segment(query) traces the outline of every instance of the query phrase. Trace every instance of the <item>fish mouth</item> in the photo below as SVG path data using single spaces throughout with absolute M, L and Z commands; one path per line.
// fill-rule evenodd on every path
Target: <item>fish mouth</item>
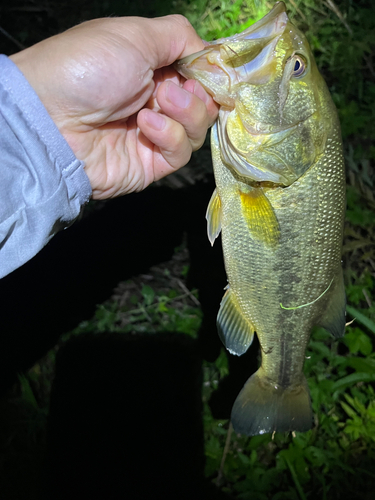
M 267 15 L 241 33 L 214 41 L 203 50 L 174 63 L 176 70 L 186 78 L 197 79 L 220 106 L 219 116 L 213 130 L 214 142 L 219 150 L 223 162 L 241 181 L 249 184 L 266 182 L 278 187 L 287 187 L 298 179 L 307 165 L 311 165 L 316 151 L 321 150 L 321 146 L 310 145 L 311 141 L 302 140 L 307 134 L 305 124 L 310 119 L 310 108 L 303 108 L 303 113 L 290 113 L 291 103 L 287 107 L 290 84 L 295 65 L 294 54 L 305 56 L 305 49 L 303 39 L 297 29 L 289 21 L 284 3 L 279 1 Z M 296 151 L 302 151 L 303 162 L 296 162 Z M 315 114 L 316 108 L 311 107 L 311 113 Z
M 285 4 L 279 1 L 270 12 L 264 17 L 241 33 L 225 38 L 221 38 L 211 43 L 204 50 L 188 56 L 175 63 L 175 69 L 187 79 L 192 78 L 198 80 L 206 90 L 222 106 L 233 109 L 235 105 L 235 88 L 237 84 L 245 83 L 254 84 L 268 83 L 274 63 L 274 50 L 280 37 L 284 33 L 288 20 Z

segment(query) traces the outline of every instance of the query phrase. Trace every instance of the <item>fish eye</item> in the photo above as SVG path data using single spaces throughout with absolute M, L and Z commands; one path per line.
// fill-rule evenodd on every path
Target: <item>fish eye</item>
M 295 62 L 294 64 L 294 68 L 292 74 L 293 77 L 300 77 L 304 75 L 306 70 L 307 65 L 306 61 L 303 57 L 299 55 L 295 55 L 294 58 Z

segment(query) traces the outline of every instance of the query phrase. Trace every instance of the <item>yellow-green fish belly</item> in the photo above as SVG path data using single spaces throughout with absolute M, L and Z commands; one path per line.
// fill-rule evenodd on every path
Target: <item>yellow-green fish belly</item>
M 266 376 L 276 383 L 286 386 L 297 383 L 301 376 L 306 345 L 313 325 L 318 324 L 333 294 L 341 284 L 341 251 L 345 202 L 345 177 L 339 128 L 337 127 L 327 141 L 326 153 L 296 182 L 285 188 L 280 187 L 264 190 L 279 224 L 280 235 L 276 245 L 270 245 L 253 236 L 243 215 L 239 191 L 248 189 L 247 185 L 237 180 L 221 160 L 215 128 L 213 129 L 212 146 L 215 177 L 222 208 L 222 240 L 226 270 L 230 287 L 236 298 L 243 314 L 252 324 L 259 338 L 262 350 L 262 366 Z M 302 308 L 297 307 L 311 302 L 315 303 Z M 324 292 L 323 296 L 314 302 Z

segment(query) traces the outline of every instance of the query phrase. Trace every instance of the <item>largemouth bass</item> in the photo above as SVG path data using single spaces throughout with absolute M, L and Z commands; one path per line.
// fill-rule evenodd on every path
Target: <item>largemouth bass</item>
M 345 295 L 341 262 L 345 200 L 345 175 L 340 128 L 337 113 L 325 83 L 317 68 L 306 38 L 289 20 L 284 5 L 281 1 L 262 19 L 240 34 L 213 42 L 202 51 L 179 61 L 176 67 L 184 77 L 197 79 L 221 106 L 218 119 L 212 129 L 211 144 L 216 187 L 207 210 L 208 236 L 212 244 L 221 231 L 224 257 L 228 283 L 217 318 L 218 332 L 225 346 L 232 354 L 241 355 L 249 348 L 255 331 L 261 346 L 262 366 L 248 380 L 234 403 L 231 419 L 235 432 L 252 435 L 276 431 L 305 431 L 311 428 L 313 420 L 309 390 L 303 371 L 305 351 L 313 325 L 320 325 L 337 337 L 343 336 L 345 326 Z

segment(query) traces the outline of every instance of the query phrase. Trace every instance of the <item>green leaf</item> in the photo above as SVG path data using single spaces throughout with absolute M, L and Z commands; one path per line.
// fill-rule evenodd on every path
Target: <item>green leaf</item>
M 310 341 L 309 346 L 309 348 L 313 349 L 317 353 L 322 355 L 325 357 L 330 358 L 331 356 L 331 352 L 327 345 L 326 346 L 323 342 L 317 341 Z
M 155 297 L 155 293 L 153 289 L 148 285 L 144 285 L 142 288 L 141 292 L 144 299 L 145 303 L 146 306 L 151 305 L 153 302 Z
M 371 354 L 372 350 L 372 343 L 370 338 L 359 328 L 354 328 L 346 334 L 343 340 L 348 347 L 351 353 L 355 354 L 359 352 L 367 356 Z
M 18 374 L 18 379 L 20 383 L 21 387 L 22 396 L 24 400 L 28 402 L 33 408 L 38 409 L 39 409 L 39 406 L 36 400 L 34 393 L 26 376 L 22 373 Z
M 353 398 L 347 394 L 344 395 L 347 401 L 358 413 L 363 415 L 365 414 L 367 410 L 364 404 L 361 403 L 358 399 L 359 398 Z
M 315 446 L 309 446 L 305 451 L 305 455 L 307 459 L 311 464 L 315 466 L 320 467 L 326 463 L 327 463 L 327 455 L 325 450 Z
M 138 304 L 139 299 L 138 299 L 137 295 L 133 295 L 135 294 L 131 295 L 130 300 L 130 302 L 134 305 Z
M 375 374 L 364 373 L 358 372 L 359 373 L 354 373 L 340 379 L 335 382 L 332 387 L 332 391 L 336 391 L 356 384 L 360 382 L 370 382 L 375 381 Z
M 188 275 L 189 269 L 189 265 L 185 265 L 182 270 L 181 273 L 182 276 L 185 277 Z
M 106 331 L 113 331 L 115 323 L 117 319 L 118 314 L 116 308 L 116 303 L 114 303 L 109 305 L 101 304 L 97 307 L 95 314 L 95 318 L 97 321 L 97 330 L 101 332 Z
M 358 416 L 354 409 L 350 406 L 344 402 L 341 402 L 341 405 L 344 410 L 350 417 L 354 418 L 358 417 Z
M 221 378 L 222 378 L 229 374 L 228 359 L 225 349 L 221 349 L 220 354 L 216 360 L 215 365 L 219 371 L 220 377 Z
M 361 372 L 375 375 L 375 359 L 366 357 L 368 358 L 350 357 L 352 358 L 347 358 L 346 362 L 348 366 L 354 369 L 358 372 Z
M 250 456 L 250 465 L 253 466 L 257 463 L 258 458 L 256 450 L 252 450 Z
M 306 496 L 305 495 L 302 487 L 299 481 L 298 476 L 290 460 L 286 457 L 285 458 L 285 459 L 291 473 L 292 478 L 294 482 L 299 495 L 301 500 L 306 500 Z
M 250 466 L 250 461 L 249 457 L 244 454 L 240 452 L 237 455 L 240 460 L 244 465 L 249 466 Z
M 251 450 L 255 450 L 259 447 L 263 445 L 265 445 L 271 441 L 271 435 L 267 433 L 268 434 L 258 435 L 254 436 L 249 440 L 248 447 Z
M 158 311 L 163 313 L 163 312 L 167 313 L 169 309 L 166 306 L 164 302 L 159 302 L 158 307 Z
M 347 305 L 346 308 L 347 312 L 360 323 L 364 325 L 367 328 L 373 333 L 375 334 L 375 322 L 369 319 L 369 318 L 359 311 L 351 306 Z

